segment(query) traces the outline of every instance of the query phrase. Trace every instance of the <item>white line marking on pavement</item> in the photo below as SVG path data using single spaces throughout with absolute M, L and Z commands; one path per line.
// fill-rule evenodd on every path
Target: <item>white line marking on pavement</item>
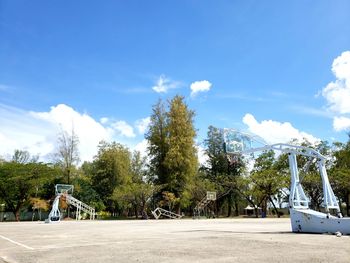
M 31 247 L 15 241 L 8 238 L 4 236 L 0 235 L 1 239 L 2 237 L 3 239 L 8 241 L 12 243 L 23 247 L 30 250 L 34 250 L 35 249 Z

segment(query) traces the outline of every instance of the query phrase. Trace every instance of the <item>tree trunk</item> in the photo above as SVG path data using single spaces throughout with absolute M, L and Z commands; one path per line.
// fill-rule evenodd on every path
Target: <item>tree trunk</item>
M 350 216 L 350 193 L 348 193 L 348 195 L 346 199 L 346 203 L 345 201 L 346 205 L 346 212 L 347 216 Z
M 232 213 L 232 196 L 230 193 L 228 196 L 228 210 L 227 217 L 230 217 Z
M 235 216 L 239 216 L 239 209 L 237 200 L 235 200 Z
M 269 198 L 269 199 L 273 206 L 276 214 L 278 218 L 280 218 L 280 214 L 278 210 L 277 209 L 277 208 L 274 203 L 270 195 Z
M 17 203 L 16 207 L 12 207 L 15 209 L 12 210 L 15 216 L 16 221 L 19 222 L 20 220 L 20 210 L 22 206 L 22 203 Z
M 257 219 L 259 216 L 258 207 L 256 206 L 254 206 L 255 216 Z
M 20 220 L 20 209 L 17 209 L 17 210 L 13 212 L 15 216 L 15 219 L 18 223 Z
M 134 205 L 134 208 L 135 218 L 138 219 L 138 212 L 137 205 Z

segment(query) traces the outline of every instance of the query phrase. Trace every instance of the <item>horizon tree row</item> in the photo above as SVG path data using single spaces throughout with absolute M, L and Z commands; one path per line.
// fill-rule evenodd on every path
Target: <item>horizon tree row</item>
M 101 213 L 115 217 L 126 217 L 147 218 L 151 211 L 159 206 L 180 214 L 192 215 L 194 207 L 205 196 L 207 191 L 217 191 L 217 200 L 209 205 L 210 210 L 217 216 L 238 216 L 248 204 L 254 208 L 261 207 L 265 215 L 268 207 L 272 207 L 273 213 L 279 217 L 281 205 L 288 199 L 290 181 L 288 159 L 284 153 L 276 156 L 273 151 L 262 152 L 253 162 L 243 157 L 229 159 L 223 147 L 224 143 L 221 129 L 212 126 L 208 127 L 207 137 L 204 142 L 205 151 L 208 158 L 206 163 L 199 165 L 195 140 L 196 132 L 194 125 L 194 111 L 190 110 L 182 96 L 176 96 L 166 102 L 159 100 L 152 108 L 151 121 L 145 136 L 148 142 L 147 155 L 143 158 L 139 152 L 131 152 L 129 148 L 117 142 L 100 142 L 97 148 L 97 153 L 92 162 L 85 162 L 79 167 L 79 139 L 72 128 L 71 134 L 61 131 L 57 139 L 57 147 L 52 163 L 43 163 L 25 151 L 15 150 L 12 160 L 0 160 L 0 204 L 4 203 L 7 211 L 13 212 L 18 221 L 20 217 L 20 211 L 24 209 L 30 210 L 37 209 L 48 210 L 54 197 L 54 185 L 58 183 L 74 184 L 74 196 L 84 202 L 94 207 Z M 334 143 L 330 145 L 325 141 L 313 146 L 306 141 L 301 142 L 302 146 L 312 147 L 329 157 L 327 164 L 331 184 L 340 202 L 345 204 L 343 215 L 350 215 L 350 133 L 348 143 Z M 305 157 L 297 156 L 303 185 L 310 200 L 310 206 L 317 211 L 322 208 L 322 186 L 315 162 L 309 163 Z M 295 139 L 294 144 L 299 144 Z

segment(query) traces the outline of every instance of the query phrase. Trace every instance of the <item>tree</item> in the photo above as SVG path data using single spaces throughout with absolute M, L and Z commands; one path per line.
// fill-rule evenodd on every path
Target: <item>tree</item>
M 235 214 L 238 215 L 240 197 L 238 191 L 238 183 L 237 179 L 241 174 L 244 169 L 244 164 L 240 156 L 231 163 L 224 148 L 224 139 L 222 130 L 210 125 L 208 128 L 207 137 L 204 143 L 206 148 L 206 153 L 208 157 L 208 161 L 203 167 L 206 172 L 206 177 L 216 185 L 216 189 L 219 193 L 218 197 L 220 197 L 217 202 L 220 208 L 227 203 L 227 216 L 231 216 L 233 204 L 235 208 Z
M 195 129 L 193 123 L 194 112 L 188 109 L 188 108 L 184 101 L 184 97 L 176 96 L 170 101 L 170 108 L 168 114 L 168 130 L 169 134 L 167 140 L 169 148 L 165 158 L 164 163 L 169 173 L 167 180 L 167 189 L 175 194 L 175 196 L 180 198 L 180 204 L 184 207 L 189 205 L 188 193 L 193 182 L 193 179 L 197 172 L 198 166 L 197 150 L 196 149 L 194 140 L 196 136 Z
M 0 199 L 4 201 L 7 208 L 14 213 L 16 220 L 19 221 L 19 213 L 21 209 L 25 203 L 29 202 L 31 196 L 35 196 L 38 186 L 44 184 L 45 180 L 47 180 L 53 172 L 52 168 L 45 164 L 32 162 L 30 163 L 20 163 L 12 161 L 10 162 L 6 162 L 0 163 Z
M 113 195 L 114 200 L 119 203 L 121 207 L 128 208 L 133 208 L 136 219 L 140 213 L 144 218 L 147 218 L 147 206 L 150 201 L 155 190 L 156 189 L 150 180 L 148 180 L 148 173 L 146 162 L 146 158 L 141 156 L 140 152 L 136 151 L 132 154 L 131 165 L 131 170 L 132 182 L 116 188 Z
M 153 176 L 155 184 L 163 186 L 157 196 L 158 200 L 163 198 L 161 192 L 165 191 L 172 192 L 176 197 L 180 199 L 178 210 L 182 207 L 187 207 L 190 203 L 190 189 L 193 179 L 196 174 L 198 166 L 197 155 L 194 140 L 196 134 L 193 123 L 194 112 L 188 109 L 183 97 L 179 96 L 175 96 L 172 100 L 168 102 L 168 112 L 161 100 L 153 108 L 153 112 L 151 116 L 151 123 L 145 137 L 149 143 L 150 171 Z
M 334 160 L 334 164 L 330 172 L 330 180 L 333 187 L 336 195 L 340 200 L 341 202 L 345 202 L 346 206 L 346 215 L 349 216 L 350 214 L 350 132 L 349 134 L 349 138 L 346 144 L 339 143 L 335 143 Z
M 90 172 L 84 169 L 88 169 L 85 167 L 89 165 L 86 161 L 79 171 L 77 176 L 73 178 L 72 183 L 74 186 L 74 196 L 78 199 L 87 204 L 93 207 L 98 211 L 102 211 L 105 207 L 99 195 L 95 190 L 92 183 L 91 173 L 88 173 Z
M 57 143 L 57 151 L 55 154 L 55 158 L 57 163 L 61 168 L 66 178 L 67 185 L 71 183 L 71 174 L 76 164 L 80 161 L 79 154 L 79 148 L 78 150 L 79 143 L 79 139 L 73 128 L 70 135 L 65 131 L 61 130 L 58 136 Z
M 280 217 L 280 213 L 278 211 L 274 201 L 275 197 L 280 194 L 281 190 L 287 186 L 287 176 L 283 173 L 279 173 L 275 166 L 275 155 L 274 151 L 270 150 L 271 151 L 266 151 L 259 155 L 259 156 L 255 161 L 254 167 L 249 178 L 253 187 L 253 194 L 258 199 L 265 202 L 269 201 L 273 206 L 277 216 Z M 263 208 L 266 209 L 266 203 Z
M 28 163 L 30 160 L 30 153 L 28 151 L 18 150 L 19 149 L 15 150 L 12 158 L 12 161 L 16 163 Z
M 98 153 L 94 160 L 93 164 L 92 185 L 95 191 L 99 194 L 100 198 L 104 203 L 108 211 L 115 212 L 117 208 L 115 202 L 112 197 L 114 190 L 118 187 L 128 184 L 132 182 L 131 163 L 131 154 L 129 150 L 121 144 L 113 142 L 111 143 L 101 141 L 98 147 Z
M 206 149 L 205 151 L 208 157 L 208 161 L 205 168 L 209 176 L 212 180 L 216 180 L 219 175 L 223 174 L 227 174 L 229 170 L 229 162 L 226 154 L 224 148 L 224 140 L 223 135 L 221 130 L 213 126 L 208 126 L 207 138 L 205 141 L 205 145 Z
M 158 103 L 153 106 L 150 124 L 149 129 L 145 136 L 149 143 L 148 148 L 149 155 L 150 159 L 150 163 L 149 165 L 151 174 L 155 183 L 158 184 L 162 184 L 166 183 L 168 174 L 167 168 L 164 163 L 169 147 L 167 139 L 168 135 L 168 127 L 166 110 L 162 101 L 158 101 Z
M 124 212 L 126 210 L 132 209 L 134 214 L 137 219 L 140 214 L 143 218 L 147 218 L 147 205 L 150 201 L 154 191 L 155 191 L 155 187 L 151 184 L 144 182 L 142 183 L 132 183 L 121 186 L 116 188 L 113 194 L 113 200 L 118 203 L 119 207 L 123 208 Z
M 180 200 L 180 198 L 176 197 L 175 194 L 167 191 L 163 191 L 162 194 L 163 198 L 160 202 L 160 206 L 162 207 L 166 207 L 169 211 L 172 211 L 174 207 L 174 206 L 178 204 Z

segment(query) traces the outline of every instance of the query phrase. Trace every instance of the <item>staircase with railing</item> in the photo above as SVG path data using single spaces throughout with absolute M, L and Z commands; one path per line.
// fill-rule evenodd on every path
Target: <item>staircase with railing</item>
M 80 218 L 81 211 L 83 211 L 88 214 L 90 215 L 90 220 L 94 220 L 95 218 L 95 209 L 92 207 L 75 198 L 71 195 L 65 195 L 66 201 L 69 205 L 75 206 L 77 210 L 76 211 L 76 219 L 79 220 Z
M 233 190 L 231 189 L 229 189 L 229 190 L 221 194 L 214 199 L 216 200 L 210 199 L 209 200 L 207 195 L 200 201 L 197 204 L 193 211 L 193 218 L 200 218 L 201 216 L 205 216 L 205 214 L 214 215 L 214 211 L 213 211 L 208 207 L 210 203 L 221 198 L 225 196 Z M 205 212 L 206 209 L 206 214 Z
M 202 215 L 204 215 L 204 211 L 206 207 L 209 213 L 213 212 L 208 208 L 208 205 L 213 201 L 207 199 L 207 196 L 205 196 L 201 201 L 197 203 L 196 207 L 194 209 L 194 218 L 198 218 Z

